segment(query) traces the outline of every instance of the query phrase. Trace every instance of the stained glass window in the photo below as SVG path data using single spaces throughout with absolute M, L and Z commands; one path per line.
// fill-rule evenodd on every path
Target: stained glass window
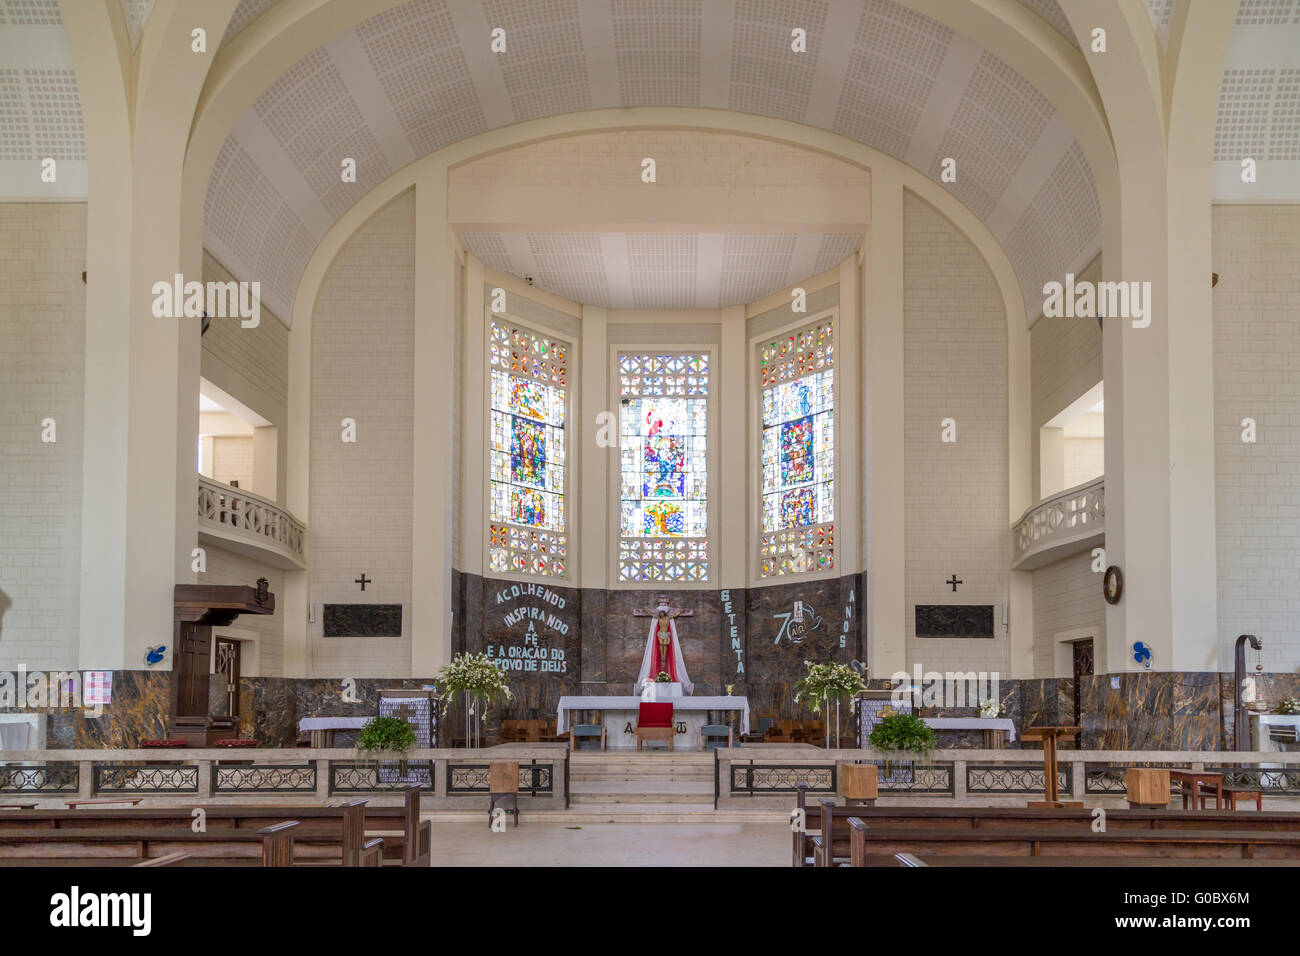
M 761 461 L 762 532 L 760 540 L 760 573 L 763 577 L 832 569 L 834 565 L 834 324 L 829 318 L 810 327 L 761 345 L 759 358 L 762 422 Z
M 708 486 L 707 446 L 709 377 L 708 354 L 619 354 L 621 475 L 619 579 L 623 581 L 707 581 L 709 576 L 707 528 Z
M 492 321 L 489 354 L 491 385 L 490 436 L 489 569 L 494 572 L 512 572 L 565 577 L 567 558 L 565 499 L 567 360 L 566 345 L 503 322 Z

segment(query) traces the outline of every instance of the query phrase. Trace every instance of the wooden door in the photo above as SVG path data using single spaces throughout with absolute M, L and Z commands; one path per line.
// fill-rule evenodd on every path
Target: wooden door
M 239 716 L 239 690 L 241 642 L 217 637 L 215 645 L 215 672 L 221 677 L 225 692 L 226 708 L 225 714 L 237 720 Z
M 1094 644 L 1092 639 L 1085 639 L 1072 642 L 1073 660 L 1073 726 L 1081 726 L 1081 677 L 1093 675 Z

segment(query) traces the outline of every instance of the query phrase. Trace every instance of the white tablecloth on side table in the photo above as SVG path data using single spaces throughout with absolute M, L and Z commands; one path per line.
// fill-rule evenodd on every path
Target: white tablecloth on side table
M 936 730 L 1002 730 L 1008 733 L 1008 742 L 1014 742 L 1016 738 L 1016 731 L 1013 721 L 1008 718 L 980 718 L 950 717 L 948 718 L 921 718 L 927 725 Z
M 300 719 L 298 726 L 299 732 L 306 732 L 326 730 L 358 730 L 375 718 L 371 716 L 367 717 L 343 717 L 312 717 Z

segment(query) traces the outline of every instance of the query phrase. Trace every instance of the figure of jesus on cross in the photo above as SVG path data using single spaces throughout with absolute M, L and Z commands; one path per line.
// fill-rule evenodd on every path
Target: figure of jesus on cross
M 647 609 L 638 608 L 633 611 L 633 616 L 651 618 L 651 622 L 641 669 L 636 684 L 638 693 L 647 683 L 654 682 L 659 673 L 667 673 L 673 682 L 680 682 L 687 694 L 693 693 L 693 686 L 687 675 L 677 636 L 675 617 L 693 617 L 693 611 L 671 606 L 666 594 L 658 594 L 655 607 Z

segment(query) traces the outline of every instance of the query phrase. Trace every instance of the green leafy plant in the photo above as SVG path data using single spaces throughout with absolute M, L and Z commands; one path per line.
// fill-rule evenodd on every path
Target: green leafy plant
M 823 704 L 855 697 L 858 693 L 867 689 L 867 685 L 859 673 L 847 664 L 833 662 L 824 664 L 805 661 L 806 672 L 803 678 L 795 684 L 794 702 L 809 701 L 813 713 L 819 713 Z
M 882 718 L 873 728 L 868 739 L 872 749 L 887 753 L 908 753 L 927 754 L 935 749 L 937 737 L 935 731 L 914 714 L 898 713 Z
M 671 676 L 666 672 L 660 671 L 655 678 L 655 682 L 660 683 L 668 683 L 672 682 Z
M 399 718 L 386 716 L 380 716 L 369 721 L 362 728 L 358 736 L 357 745 L 358 750 L 372 752 L 377 751 L 397 754 L 404 753 L 413 748 L 416 742 L 415 732 L 410 723 Z

